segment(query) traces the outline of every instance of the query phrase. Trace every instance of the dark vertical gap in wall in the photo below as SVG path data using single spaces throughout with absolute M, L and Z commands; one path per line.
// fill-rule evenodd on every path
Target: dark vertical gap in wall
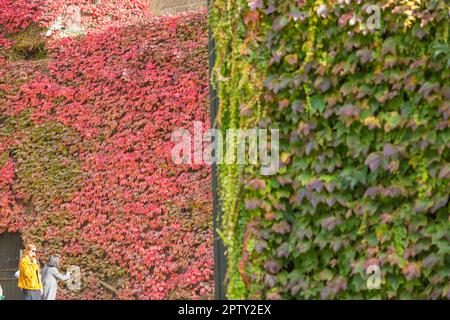
M 221 239 L 217 233 L 217 229 L 220 225 L 221 218 L 220 209 L 220 204 L 218 199 L 217 178 L 217 164 L 212 164 L 212 184 L 213 206 L 214 249 L 214 269 L 215 291 L 215 299 L 222 300 L 226 299 L 225 277 L 226 273 L 226 268 L 225 249 Z M 209 40 L 208 44 L 209 46 L 209 57 L 210 101 L 210 110 L 211 128 L 215 128 L 216 124 L 216 118 L 218 110 L 218 100 L 217 93 L 211 81 L 211 76 L 215 61 L 215 45 L 210 26 L 208 30 Z M 208 0 L 208 9 L 210 6 L 214 0 Z

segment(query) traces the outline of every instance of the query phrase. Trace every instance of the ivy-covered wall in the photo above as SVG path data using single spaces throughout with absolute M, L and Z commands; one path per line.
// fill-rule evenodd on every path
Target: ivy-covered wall
M 168 299 L 173 298 L 208 299 L 213 297 L 213 269 L 211 188 L 210 167 L 201 165 L 175 165 L 171 159 L 171 133 L 178 127 L 191 128 L 194 120 L 209 124 L 208 105 L 207 28 L 206 11 L 167 17 L 142 19 L 138 21 L 127 18 L 140 8 L 141 1 L 110 1 L 100 8 L 87 0 L 80 0 L 81 11 L 87 18 L 87 26 L 100 26 L 82 37 L 58 39 L 44 38 L 47 16 L 40 1 L 0 1 L 0 33 L 5 41 L 0 36 L 0 232 L 20 232 L 25 243 L 32 242 L 38 245 L 41 264 L 51 254 L 62 255 L 62 271 L 71 264 L 81 267 L 82 286 L 80 291 L 70 291 L 64 285 L 58 293 L 60 299 Z M 19 42 L 17 36 L 28 32 L 30 26 L 36 31 L 27 43 Z M 35 54 L 35 42 L 42 44 L 42 52 Z M 24 55 L 13 53 L 20 44 Z M 45 1 L 46 5 L 53 5 L 59 1 Z
M 444 0 L 400 1 L 214 0 L 210 20 L 216 45 L 216 62 L 214 73 L 219 99 L 218 125 L 224 130 L 230 128 L 267 127 L 280 129 L 281 169 L 273 176 L 260 176 L 258 166 L 219 165 L 219 190 L 223 212 L 222 235 L 227 249 L 229 298 L 310 299 L 332 299 L 369 298 L 401 299 L 412 298 L 435 299 L 450 298 L 450 225 L 449 221 L 450 137 L 450 46 L 448 40 L 450 5 Z M 381 289 L 368 290 L 366 270 L 371 265 L 378 265 L 381 271 Z M 381 20 L 377 26 L 377 9 Z

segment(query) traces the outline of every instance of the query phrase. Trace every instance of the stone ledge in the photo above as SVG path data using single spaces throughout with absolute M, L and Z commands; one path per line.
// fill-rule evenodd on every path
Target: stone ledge
M 207 0 L 154 0 L 150 2 L 150 8 L 153 14 L 157 15 L 166 14 L 174 14 L 183 12 L 199 10 L 199 9 L 207 7 Z

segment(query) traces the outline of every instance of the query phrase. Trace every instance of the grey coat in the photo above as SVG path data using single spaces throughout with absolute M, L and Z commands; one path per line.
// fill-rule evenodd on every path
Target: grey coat
M 45 266 L 42 272 L 42 281 L 44 289 L 43 300 L 55 300 L 57 292 L 58 285 L 57 281 L 66 281 L 70 279 L 70 275 L 63 275 L 59 272 L 57 268 L 52 266 Z

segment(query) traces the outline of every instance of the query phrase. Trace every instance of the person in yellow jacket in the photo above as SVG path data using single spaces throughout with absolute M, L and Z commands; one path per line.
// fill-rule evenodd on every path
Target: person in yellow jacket
M 25 249 L 24 253 L 19 265 L 19 276 L 18 285 L 22 290 L 25 300 L 40 300 L 43 293 L 43 287 L 42 283 L 40 270 L 39 265 L 37 259 L 37 251 L 36 246 L 32 244 L 28 244 Z

